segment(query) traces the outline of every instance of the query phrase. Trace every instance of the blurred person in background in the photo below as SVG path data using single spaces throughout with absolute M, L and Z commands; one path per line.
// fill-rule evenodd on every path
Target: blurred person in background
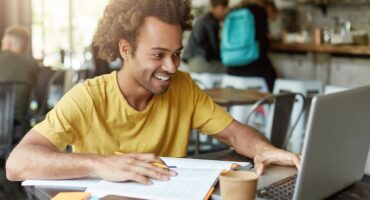
M 209 12 L 204 14 L 200 16 L 196 19 L 187 45 L 184 51 L 183 60 L 188 63 L 189 71 L 192 72 L 203 73 L 201 72 L 218 73 L 222 73 L 226 72 L 226 68 L 222 65 L 220 55 L 220 24 L 223 20 L 227 12 L 229 0 L 210 0 L 211 8 Z
M 36 83 L 39 67 L 34 59 L 25 55 L 30 41 L 30 36 L 29 31 L 25 27 L 19 26 L 10 26 L 5 31 L 5 33 L 1 43 L 0 62 L 0 82 L 17 82 L 26 83 L 17 85 L 16 89 L 15 116 L 14 115 L 15 123 L 15 128 L 22 127 L 20 131 L 15 131 L 15 140 L 19 140 L 23 135 L 18 135 L 18 133 L 24 133 L 23 127 L 27 129 L 28 124 L 27 121 L 27 116 L 29 107 L 31 91 Z
M 235 76 L 258 77 L 264 78 L 270 91 L 272 91 L 275 80 L 277 76 L 274 68 L 268 56 L 269 48 L 269 39 L 267 14 L 266 10 L 267 0 L 242 0 L 236 7 L 231 9 L 231 11 L 238 8 L 245 7 L 249 9 L 254 16 L 255 24 L 255 37 L 259 44 L 259 58 L 251 63 L 244 66 L 236 67 L 231 67 L 227 68 L 227 74 Z
M 279 15 L 279 11 L 276 6 L 273 0 L 267 0 L 265 6 L 264 6 L 267 13 L 269 30 L 269 36 L 270 41 L 276 40 L 280 40 L 281 38 L 282 26 L 281 16 Z
M 279 12 L 274 2 L 275 1 L 269 0 L 271 1 L 266 1 L 266 3 L 264 7 L 265 7 L 267 13 L 268 19 L 273 21 L 277 19 L 279 14 Z

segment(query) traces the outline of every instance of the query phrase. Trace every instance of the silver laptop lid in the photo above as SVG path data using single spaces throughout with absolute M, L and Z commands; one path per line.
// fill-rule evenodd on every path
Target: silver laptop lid
M 370 141 L 370 86 L 359 88 L 342 92 L 316 97 L 313 100 L 307 126 L 307 133 L 304 144 L 302 154 L 302 168 L 298 175 L 293 199 L 298 200 L 309 200 L 322 199 L 331 195 L 339 191 L 362 178 Z

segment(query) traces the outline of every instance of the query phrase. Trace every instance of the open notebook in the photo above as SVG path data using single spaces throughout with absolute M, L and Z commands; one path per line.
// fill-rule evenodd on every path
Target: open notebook
M 233 163 L 243 166 L 243 168 L 252 167 L 251 163 L 245 162 L 236 162 L 222 161 L 206 160 L 182 158 L 174 158 L 162 157 L 166 164 L 170 166 L 177 166 L 173 170 L 177 171 L 178 175 L 172 178 L 168 181 L 162 181 L 152 180 L 153 184 L 151 185 L 144 185 L 133 182 L 117 182 L 101 181 L 98 183 L 88 187 L 86 191 L 91 193 L 94 197 L 102 197 L 108 195 L 114 195 L 146 199 L 159 199 L 163 200 L 170 199 L 168 200 L 177 199 L 182 200 L 195 199 L 202 199 L 206 198 L 209 192 L 217 182 L 219 174 L 225 169 L 230 169 Z

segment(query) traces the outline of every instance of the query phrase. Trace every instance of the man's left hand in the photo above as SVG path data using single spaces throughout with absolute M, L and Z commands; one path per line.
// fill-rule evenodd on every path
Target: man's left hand
M 276 148 L 272 146 L 267 146 L 261 150 L 255 155 L 254 160 L 256 170 L 258 175 L 262 175 L 263 172 L 265 167 L 272 164 L 290 166 L 296 166 L 299 171 L 300 167 L 300 155 L 296 154 L 280 149 Z

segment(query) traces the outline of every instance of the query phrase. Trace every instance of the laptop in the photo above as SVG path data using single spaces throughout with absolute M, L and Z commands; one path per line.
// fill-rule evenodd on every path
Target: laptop
M 317 96 L 313 98 L 307 125 L 306 134 L 303 146 L 301 164 L 301 169 L 298 173 L 293 167 L 271 166 L 259 180 L 256 199 L 278 199 L 311 200 L 322 199 L 338 192 L 361 179 L 363 175 L 370 143 L 370 86 L 363 87 L 331 94 Z

